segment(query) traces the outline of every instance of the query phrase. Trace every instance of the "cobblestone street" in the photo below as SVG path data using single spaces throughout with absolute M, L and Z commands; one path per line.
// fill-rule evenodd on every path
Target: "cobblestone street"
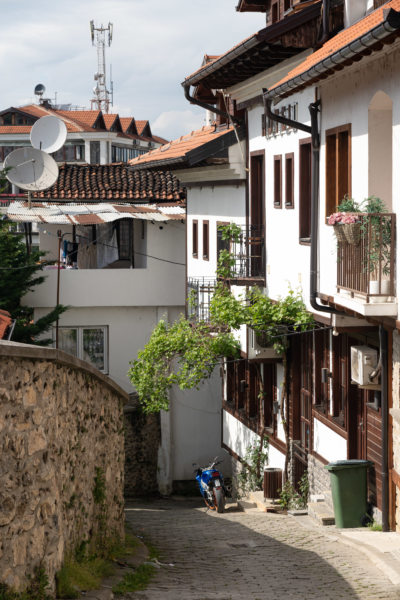
M 137 598 L 152 600 L 257 600 L 367 599 L 400 599 L 400 588 L 394 585 L 362 554 L 339 541 L 333 529 L 326 530 L 313 524 L 308 517 L 295 517 L 252 511 L 248 514 L 231 509 L 221 515 L 206 511 L 199 500 L 170 500 L 148 502 L 132 502 L 127 507 L 126 517 L 135 534 L 143 536 L 159 550 L 161 565 L 146 591 L 127 595 L 124 599 Z

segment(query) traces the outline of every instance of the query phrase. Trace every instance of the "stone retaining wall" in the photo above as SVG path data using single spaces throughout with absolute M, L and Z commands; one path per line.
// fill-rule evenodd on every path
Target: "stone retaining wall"
M 145 414 L 140 409 L 137 400 L 131 398 L 129 404 L 124 408 L 125 416 L 125 497 L 129 498 L 158 493 L 158 453 L 161 440 L 160 414 Z
M 99 508 L 94 502 L 93 493 L 96 471 L 105 477 L 105 485 L 108 534 L 123 535 L 123 492 L 124 438 L 122 406 L 127 399 L 126 393 L 108 378 L 86 363 L 58 350 L 0 341 L 0 580 L 17 589 L 24 588 L 27 577 L 41 562 L 45 568 L 53 590 L 56 573 L 62 564 L 66 552 L 96 533 L 100 525 Z

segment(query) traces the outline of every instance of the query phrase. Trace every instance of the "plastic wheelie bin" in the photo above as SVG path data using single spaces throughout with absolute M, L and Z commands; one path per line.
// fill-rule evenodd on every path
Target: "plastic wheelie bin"
M 330 463 L 324 467 L 330 472 L 332 497 L 334 509 L 336 527 L 341 528 L 360 527 L 367 513 L 367 468 L 373 464 L 366 460 L 344 460 Z

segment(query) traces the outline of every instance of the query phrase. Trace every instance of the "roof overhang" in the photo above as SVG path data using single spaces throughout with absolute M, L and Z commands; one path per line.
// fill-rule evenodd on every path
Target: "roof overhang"
M 90 225 L 108 223 L 126 218 L 153 221 L 185 220 L 185 207 L 181 204 L 170 203 L 166 205 L 148 204 L 144 205 L 138 204 L 114 204 L 110 203 L 88 204 L 72 204 L 48 202 L 33 203 L 30 209 L 27 201 L 16 201 L 9 206 L 7 212 L 8 219 L 15 222 L 25 222 L 62 225 Z
M 392 43 L 400 33 L 400 12 L 391 9 L 387 10 L 383 9 L 384 18 L 383 22 L 341 48 L 336 52 L 318 62 L 303 72 L 275 87 L 265 93 L 265 98 L 275 100 L 276 102 L 315 83 L 352 64 L 371 54 L 375 51 L 381 50 L 384 44 Z
M 299 12 L 287 17 L 281 21 L 259 31 L 216 59 L 189 76 L 182 83 L 182 87 L 201 85 L 208 89 L 224 89 L 241 82 L 308 48 L 311 44 L 305 44 L 301 35 L 296 42 L 296 36 L 292 36 L 290 45 L 286 44 L 283 38 L 301 26 L 315 19 L 320 18 L 322 0 L 316 4 L 311 5 Z
M 267 0 L 239 0 L 238 5 L 237 3 L 236 10 L 239 12 L 267 12 Z
M 155 161 L 128 165 L 127 167 L 135 170 L 156 168 L 161 169 L 167 168 L 173 170 L 176 168 L 189 168 L 198 165 L 211 158 L 222 153 L 238 141 L 237 136 L 241 141 L 245 136 L 245 130 L 242 126 L 238 128 L 228 130 L 226 134 L 218 137 L 214 140 L 209 141 L 195 148 L 180 156 L 163 159 L 155 159 Z

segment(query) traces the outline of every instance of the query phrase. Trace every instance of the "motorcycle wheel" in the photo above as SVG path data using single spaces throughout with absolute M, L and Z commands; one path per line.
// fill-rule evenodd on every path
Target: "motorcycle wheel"
M 218 489 L 214 489 L 213 491 L 215 507 L 218 513 L 222 513 L 224 512 L 225 504 L 225 496 L 224 492 L 222 488 Z

